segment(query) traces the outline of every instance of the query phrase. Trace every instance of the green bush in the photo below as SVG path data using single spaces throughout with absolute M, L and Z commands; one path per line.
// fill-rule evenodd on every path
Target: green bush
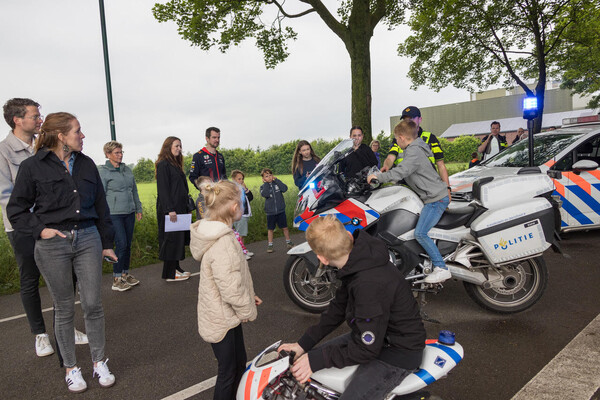
M 137 183 L 150 182 L 155 179 L 155 170 L 154 163 L 151 159 L 145 158 L 140 158 L 132 170 L 135 179 Z
M 469 162 L 472 158 L 472 153 L 477 151 L 477 147 L 481 144 L 481 141 L 475 137 L 470 135 L 465 135 L 457 138 L 451 142 L 444 138 L 439 138 L 440 144 L 444 153 L 444 160 L 447 162 Z

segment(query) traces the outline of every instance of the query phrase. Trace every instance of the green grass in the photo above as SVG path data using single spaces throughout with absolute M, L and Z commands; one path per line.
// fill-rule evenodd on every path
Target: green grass
M 132 243 L 131 268 L 136 268 L 142 266 L 159 262 L 158 255 L 158 226 L 155 207 L 156 203 L 156 183 L 138 183 L 138 191 L 143 207 L 143 219 L 135 224 L 134 235 Z M 3 224 L 0 218 L 0 295 L 18 292 L 20 288 L 18 268 L 7 236 L 4 230 Z M 266 216 L 264 212 L 264 199 L 260 194 L 259 188 L 263 180 L 259 177 L 249 177 L 245 180 L 247 185 L 254 195 L 254 199 L 251 203 L 252 213 L 249 223 L 249 232 L 245 242 L 249 243 L 267 239 Z M 292 175 L 281 175 L 277 177 L 288 186 L 288 191 L 284 194 L 288 224 L 292 233 L 296 230 L 291 227 L 298 189 L 294 184 Z M 103 273 L 112 273 L 112 265 L 105 262 L 103 266 Z M 198 190 L 188 181 L 192 197 L 197 198 Z M 278 228 L 275 232 L 275 238 L 283 234 Z
M 135 224 L 132 246 L 131 267 L 134 268 L 158 262 L 158 230 L 155 206 L 156 202 L 156 183 L 139 183 L 138 188 L 139 196 L 143 205 L 144 213 L 143 219 Z M 2 220 L 0 218 L 0 294 L 5 294 L 18 292 L 20 288 L 19 281 L 19 274 L 14 255 L 3 226 Z M 251 202 L 252 214 L 249 223 L 249 232 L 246 238 L 246 244 L 267 239 L 266 216 L 264 210 L 264 199 L 260 194 L 259 188 L 263 184 L 260 176 L 245 178 L 246 184 L 253 194 L 255 199 Z M 286 203 L 286 211 L 289 229 L 292 233 L 297 232 L 292 223 L 298 190 L 294 184 L 292 175 L 281 175 L 277 177 L 288 186 L 288 191 L 284 195 Z M 459 172 L 467 168 L 468 163 L 448 163 L 447 167 L 449 175 Z M 199 191 L 188 181 L 191 195 L 196 198 Z M 112 266 L 105 262 L 102 269 L 106 273 L 112 272 Z M 283 234 L 278 228 L 275 232 L 275 238 Z

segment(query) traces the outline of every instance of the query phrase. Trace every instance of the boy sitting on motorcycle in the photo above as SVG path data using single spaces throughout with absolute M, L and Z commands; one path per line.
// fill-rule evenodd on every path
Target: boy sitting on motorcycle
M 341 222 L 333 216 L 318 217 L 311 223 L 306 232 L 307 241 L 322 263 L 339 268 L 338 277 L 342 284 L 328 308 L 321 316 L 319 323 L 309 328 L 297 343 L 280 345 L 279 350 L 294 351 L 297 357 L 291 370 L 295 378 L 302 383 L 307 381 L 314 372 L 324 368 L 339 368 L 359 364 L 357 371 L 340 399 L 382 399 L 406 377 L 420 366 L 426 334 L 420 315 L 419 309 L 408 284 L 400 272 L 390 261 L 385 243 L 358 229 L 353 235 L 346 231 Z M 318 342 L 342 324 L 345 319 L 352 331 L 314 348 Z
M 429 147 L 418 135 L 418 128 L 415 122 L 408 120 L 402 120 L 394 129 L 394 134 L 397 143 L 403 151 L 404 160 L 394 168 L 386 172 L 367 176 L 367 182 L 371 183 L 372 179 L 377 179 L 381 182 L 397 182 L 403 179 L 414 192 L 420 197 L 424 204 L 414 232 L 415 238 L 428 254 L 433 266 L 433 272 L 425 277 L 424 282 L 429 283 L 439 283 L 451 278 L 451 273 L 447 268 L 439 250 L 432 239 L 428 235 L 429 230 L 437 224 L 450 201 L 448 194 L 448 188 L 432 165 L 428 157 L 434 157 Z

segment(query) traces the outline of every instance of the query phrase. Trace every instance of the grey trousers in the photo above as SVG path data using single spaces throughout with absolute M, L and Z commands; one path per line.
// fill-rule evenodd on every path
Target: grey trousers
M 77 277 L 83 314 L 93 363 L 104 359 L 105 335 L 104 315 L 101 296 L 102 260 L 102 246 L 98 229 L 94 226 L 89 228 L 70 231 L 62 231 L 67 237 L 56 236 L 50 239 L 36 239 L 34 255 L 37 265 L 45 280 L 53 299 L 55 311 L 55 335 L 66 369 L 76 366 L 74 331 L 74 305 L 73 272 Z

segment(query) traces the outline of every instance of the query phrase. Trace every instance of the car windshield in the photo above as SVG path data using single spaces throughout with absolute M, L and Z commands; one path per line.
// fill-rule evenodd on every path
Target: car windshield
M 542 165 L 554 157 L 568 146 L 580 138 L 584 134 L 553 134 L 549 135 L 539 135 L 534 136 L 534 166 L 538 166 Z M 510 147 L 486 161 L 481 164 L 489 167 L 524 167 L 529 166 L 529 151 L 528 140 L 526 139 Z

